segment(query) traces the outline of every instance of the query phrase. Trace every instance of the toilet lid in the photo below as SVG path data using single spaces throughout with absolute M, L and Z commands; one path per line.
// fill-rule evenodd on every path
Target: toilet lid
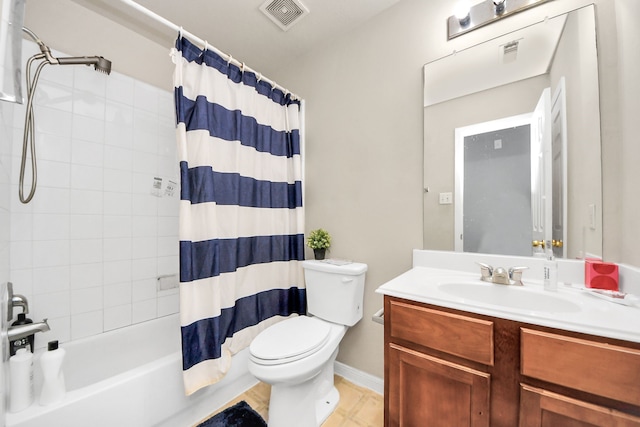
M 266 329 L 255 338 L 250 345 L 250 352 L 253 357 L 259 359 L 265 364 L 273 364 L 289 362 L 300 359 L 316 351 L 325 344 L 328 339 L 330 331 L 330 325 L 322 320 L 313 317 L 297 316 L 275 324 Z

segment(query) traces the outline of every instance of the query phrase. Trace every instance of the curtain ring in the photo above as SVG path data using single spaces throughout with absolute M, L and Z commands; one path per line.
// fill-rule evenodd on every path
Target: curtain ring
M 240 69 L 242 75 L 243 73 L 244 75 L 245 69 L 245 63 L 243 62 L 242 61 Z
M 204 50 L 205 52 L 209 49 L 209 45 L 207 40 L 205 40 L 204 45 Z
M 229 66 L 233 60 L 233 57 L 230 55 L 228 55 L 227 65 Z
M 179 28 L 179 38 L 181 38 L 182 40 L 183 36 L 183 28 L 181 25 Z
M 257 79 L 256 83 L 259 83 L 260 82 L 262 78 L 262 74 L 260 73 L 256 73 Z
M 274 81 L 272 81 L 272 85 L 270 86 L 272 86 L 272 90 L 275 90 L 277 85 L 278 84 Z

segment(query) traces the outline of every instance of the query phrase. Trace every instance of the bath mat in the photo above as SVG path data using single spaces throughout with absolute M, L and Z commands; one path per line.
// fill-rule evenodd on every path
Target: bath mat
M 263 418 L 255 411 L 244 400 L 234 405 L 215 415 L 211 418 L 198 425 L 197 427 L 267 427 L 267 425 Z

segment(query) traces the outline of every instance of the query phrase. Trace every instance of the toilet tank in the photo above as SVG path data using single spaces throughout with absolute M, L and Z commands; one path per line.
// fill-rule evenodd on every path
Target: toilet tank
M 308 260 L 301 263 L 304 270 L 307 298 L 308 313 L 331 322 L 351 326 L 358 322 L 363 317 L 363 300 L 365 276 L 367 269 L 367 264 L 346 261 L 330 260 Z

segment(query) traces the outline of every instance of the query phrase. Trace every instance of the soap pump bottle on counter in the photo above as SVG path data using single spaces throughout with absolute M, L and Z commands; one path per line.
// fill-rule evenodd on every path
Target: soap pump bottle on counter
M 544 265 L 544 289 L 550 291 L 557 291 L 558 287 L 557 272 L 557 262 L 554 256 L 551 241 L 547 241 Z
M 59 348 L 58 341 L 52 341 L 48 343 L 48 351 L 42 354 L 40 361 L 43 374 L 43 384 L 39 402 L 42 405 L 48 405 L 56 403 L 62 400 L 65 394 L 65 386 L 64 377 L 62 369 L 62 365 L 65 355 L 65 349 Z

